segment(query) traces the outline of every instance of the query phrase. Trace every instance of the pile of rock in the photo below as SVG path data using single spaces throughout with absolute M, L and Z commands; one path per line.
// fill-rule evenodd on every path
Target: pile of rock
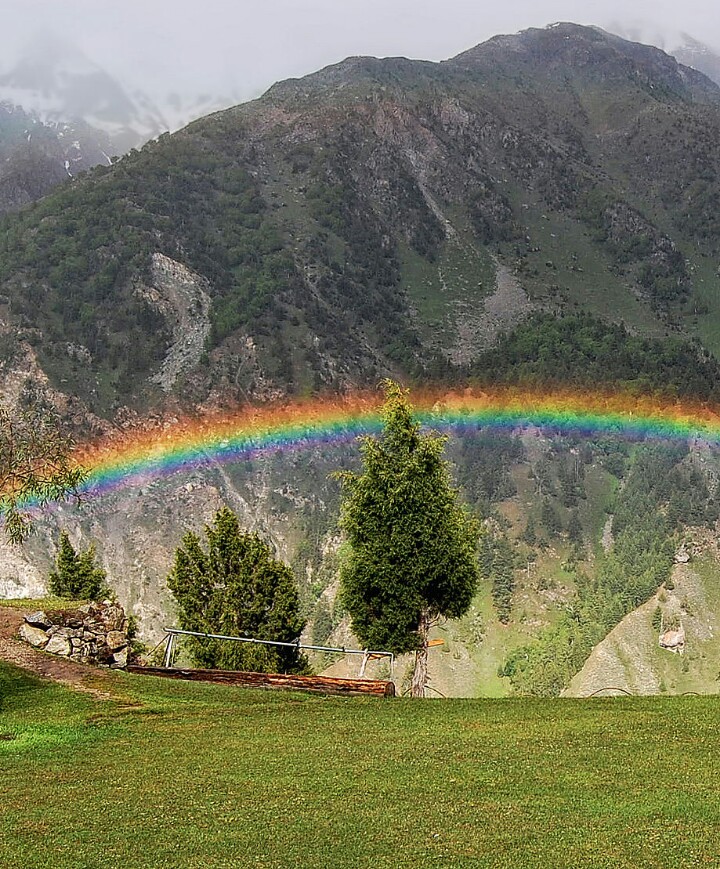
M 122 606 L 109 600 L 101 603 L 90 603 L 75 610 L 57 611 L 49 614 L 39 611 L 27 615 L 19 631 L 21 638 L 34 647 L 86 663 L 120 668 L 127 664 L 128 652 L 128 621 Z

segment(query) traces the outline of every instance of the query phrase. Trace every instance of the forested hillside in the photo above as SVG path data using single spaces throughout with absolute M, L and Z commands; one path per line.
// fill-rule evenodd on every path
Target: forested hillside
M 259 100 L 205 118 L 109 165 L 96 167 L 0 223 L 0 374 L 6 394 L 17 399 L 37 388 L 53 399 L 78 434 L 139 427 L 165 432 L 184 412 L 197 413 L 348 392 L 390 375 L 411 386 L 490 389 L 496 385 L 654 396 L 664 402 L 717 402 L 720 379 L 720 233 L 720 87 L 660 51 L 589 28 L 566 24 L 491 40 L 444 63 L 358 57 L 272 88 Z M 469 616 L 437 629 L 445 644 L 430 666 L 441 692 L 559 694 L 573 682 L 600 641 L 671 581 L 683 543 L 704 559 L 717 516 L 718 457 L 702 443 L 663 445 L 528 429 L 506 433 L 477 429 L 450 440 L 447 451 L 460 489 L 487 532 L 480 556 L 485 579 Z M 329 474 L 358 462 L 355 448 L 322 447 L 179 474 L 55 513 L 31 545 L 27 561 L 7 555 L 4 588 L 41 587 L 58 527 L 71 524 L 75 543 L 95 540 L 119 595 L 153 636 L 172 607 L 164 581 L 173 549 L 188 526 L 197 529 L 225 502 L 237 510 L 244 524 L 267 535 L 297 574 L 308 631 L 317 642 L 350 643 L 347 618 L 337 601 L 338 493 Z M 669 691 L 707 682 L 709 668 L 686 658 L 669 683 Z M 704 566 L 695 584 L 707 595 L 705 637 L 720 611 L 712 592 L 718 572 Z M 692 610 L 689 600 L 677 598 L 667 618 Z
M 720 128 L 720 90 L 712 82 L 656 49 L 624 41 L 596 29 L 563 25 L 495 39 L 444 63 L 355 57 L 303 79 L 278 84 L 259 100 L 205 119 L 172 136 L 165 136 L 5 220 L 0 251 L 0 284 L 9 304 L 7 328 L 31 344 L 54 385 L 80 396 L 93 410 L 107 416 L 123 405 L 153 407 L 169 393 L 191 404 L 212 396 L 243 400 L 368 384 L 389 373 L 413 380 L 460 380 L 476 372 L 481 355 L 533 308 L 556 316 L 585 312 L 650 338 L 682 337 L 698 341 L 704 350 L 673 340 L 668 346 L 670 366 L 718 348 L 717 212 Z M 178 263 L 208 298 L 209 329 L 204 347 L 160 390 L 155 377 L 174 342 L 179 300 L 152 270 L 159 255 Z M 196 308 L 188 303 L 181 313 L 191 319 Z

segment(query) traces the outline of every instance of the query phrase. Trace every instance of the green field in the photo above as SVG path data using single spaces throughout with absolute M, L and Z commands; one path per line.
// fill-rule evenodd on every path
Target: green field
M 6 869 L 133 867 L 477 867 L 591 867 L 716 866 L 720 864 L 720 802 L 717 789 L 717 759 L 720 748 L 717 698 L 440 701 L 338 699 L 176 683 L 112 673 L 117 701 L 98 701 L 34 679 L 4 664 L 0 669 L 0 772 L 3 808 L 0 818 L 0 865 Z

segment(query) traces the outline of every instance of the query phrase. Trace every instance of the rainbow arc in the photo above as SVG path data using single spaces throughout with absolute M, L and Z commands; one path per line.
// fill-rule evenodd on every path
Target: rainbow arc
M 82 491 L 88 495 L 96 495 L 216 463 L 232 463 L 282 451 L 301 451 L 309 448 L 353 443 L 358 437 L 377 434 L 382 426 L 379 395 L 360 394 L 340 399 L 336 397 L 261 408 L 239 408 L 236 412 L 177 420 L 157 428 L 138 431 L 78 449 L 77 460 L 91 471 Z M 494 389 L 490 391 L 426 392 L 411 396 L 421 425 L 444 433 L 485 429 L 508 431 L 536 428 L 547 432 L 587 437 L 607 435 L 636 440 L 678 440 L 699 439 L 712 445 L 720 443 L 720 410 L 709 406 L 618 394 L 592 394 L 568 391 L 551 393 L 512 389 Z

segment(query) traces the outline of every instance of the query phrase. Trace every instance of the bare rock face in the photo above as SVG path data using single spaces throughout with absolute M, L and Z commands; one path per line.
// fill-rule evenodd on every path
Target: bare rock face
M 29 560 L 23 548 L 13 546 L 4 539 L 0 537 L 0 599 L 4 599 L 42 597 L 46 592 L 47 582 L 41 570 Z
M 41 611 L 28 615 L 19 630 L 20 637 L 36 648 L 43 648 L 48 652 L 92 664 L 119 667 L 125 667 L 128 657 L 128 621 L 122 606 L 110 601 L 85 605 L 76 610 L 58 612 L 48 616 Z
M 166 392 L 170 391 L 181 374 L 196 365 L 205 349 L 205 344 L 210 332 L 208 282 L 181 264 L 159 253 L 154 253 L 152 260 L 151 271 L 152 287 L 139 287 L 136 291 L 164 316 L 172 330 L 173 342 L 159 372 L 151 378 Z

